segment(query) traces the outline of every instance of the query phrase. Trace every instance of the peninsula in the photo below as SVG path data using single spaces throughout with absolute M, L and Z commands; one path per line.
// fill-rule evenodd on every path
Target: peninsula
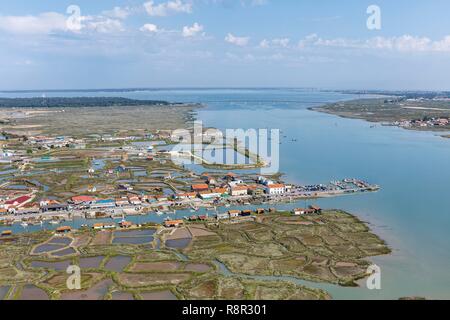
M 441 133 L 442 136 L 447 137 L 449 136 L 445 133 L 450 131 L 450 95 L 446 94 L 416 93 L 392 93 L 388 96 L 389 92 L 381 92 L 387 96 L 372 98 L 365 98 L 354 100 L 334 103 L 323 106 L 310 108 L 312 110 L 331 114 L 346 118 L 360 119 L 385 125 L 397 126 L 411 130 L 432 131 Z

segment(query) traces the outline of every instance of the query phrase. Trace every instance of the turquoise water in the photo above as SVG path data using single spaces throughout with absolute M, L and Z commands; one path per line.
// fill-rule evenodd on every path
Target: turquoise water
M 450 297 L 450 232 L 450 200 L 448 186 L 450 179 L 450 139 L 444 139 L 432 133 L 408 131 L 399 128 L 377 126 L 373 128 L 367 122 L 342 118 L 310 111 L 306 108 L 328 102 L 357 98 L 355 96 L 307 90 L 242 90 L 228 89 L 224 90 L 161 90 L 106 94 L 110 96 L 122 96 L 145 99 L 162 99 L 179 102 L 199 102 L 207 104 L 207 108 L 198 111 L 198 117 L 207 126 L 222 128 L 274 128 L 282 130 L 281 158 L 281 171 L 285 173 L 286 180 L 299 183 L 325 183 L 331 180 L 352 177 L 361 178 L 380 185 L 383 190 L 374 194 L 367 194 L 322 200 L 318 202 L 321 206 L 348 210 L 368 222 L 373 230 L 388 242 L 395 252 L 391 255 L 371 259 L 382 268 L 382 291 L 370 291 L 363 287 L 355 289 L 343 289 L 333 286 L 327 288 L 334 298 L 343 299 L 352 298 L 393 299 L 405 296 L 421 296 L 438 299 Z M 46 96 L 104 96 L 106 93 L 73 93 L 67 94 L 58 92 Z M 176 215 L 189 215 L 187 211 Z

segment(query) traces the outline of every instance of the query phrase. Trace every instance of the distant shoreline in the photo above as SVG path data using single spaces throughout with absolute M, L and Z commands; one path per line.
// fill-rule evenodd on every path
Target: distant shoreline
M 166 106 L 185 105 L 180 103 L 174 103 L 162 100 L 143 100 L 131 99 L 120 97 L 33 97 L 31 98 L 0 98 L 0 108 L 36 108 L 57 107 L 61 108 L 78 107 L 106 107 L 129 106 Z
M 382 98 L 363 98 L 340 102 L 326 104 L 321 106 L 311 107 L 307 110 L 318 112 L 325 113 L 348 119 L 357 119 L 364 120 L 371 123 L 377 123 L 386 126 L 394 126 L 413 131 L 435 132 L 440 133 L 440 137 L 450 138 L 450 125 L 437 126 L 428 125 L 424 122 L 423 126 L 415 124 L 415 122 L 436 118 L 450 119 L 450 98 L 446 97 L 438 98 L 434 96 L 427 98 L 414 94 L 414 97 L 396 96 L 385 96 Z

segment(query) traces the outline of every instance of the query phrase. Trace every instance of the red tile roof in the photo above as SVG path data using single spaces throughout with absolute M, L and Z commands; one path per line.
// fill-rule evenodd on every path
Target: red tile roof
M 75 196 L 70 199 L 74 202 L 91 202 L 95 200 L 95 198 L 88 196 Z
M 195 184 L 197 185 L 192 185 L 192 190 L 205 190 L 209 189 L 209 186 L 206 184 Z
M 283 184 L 274 184 L 266 186 L 271 189 L 280 188 L 285 188 L 285 185 Z
M 6 201 L 5 204 L 10 205 L 11 205 L 17 202 L 19 204 L 21 204 L 30 200 L 32 198 L 29 196 L 22 196 L 18 197 L 18 198 Z

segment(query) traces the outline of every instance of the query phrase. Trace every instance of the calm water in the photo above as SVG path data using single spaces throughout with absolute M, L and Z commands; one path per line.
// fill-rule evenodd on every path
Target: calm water
M 329 115 L 308 111 L 307 108 L 328 102 L 357 98 L 354 96 L 323 92 L 299 90 L 162 90 L 122 93 L 108 93 L 107 96 L 124 96 L 132 98 L 159 99 L 181 102 L 203 102 L 209 107 L 198 111 L 198 117 L 207 126 L 222 128 L 276 128 L 282 130 L 281 160 L 281 171 L 285 173 L 288 181 L 299 183 L 325 183 L 331 180 L 352 177 L 362 178 L 382 186 L 382 190 L 377 193 L 322 200 L 318 203 L 325 207 L 341 208 L 356 214 L 364 220 L 370 222 L 372 229 L 389 243 L 394 251 L 393 255 L 371 259 L 382 268 L 382 291 L 370 291 L 363 288 L 353 289 L 327 288 L 334 298 L 342 299 L 353 298 L 393 299 L 405 296 L 423 296 L 431 298 L 450 298 L 450 232 L 450 200 L 448 186 L 450 179 L 450 140 L 437 137 L 432 133 L 414 132 L 392 127 L 382 127 L 370 128 L 371 124 L 358 120 L 344 119 Z M 50 93 L 46 96 L 105 96 L 100 93 Z M 43 94 L 39 93 L 19 96 L 34 96 Z M 187 212 L 179 212 L 177 216 L 187 215 Z M 154 216 L 145 219 L 163 219 Z

